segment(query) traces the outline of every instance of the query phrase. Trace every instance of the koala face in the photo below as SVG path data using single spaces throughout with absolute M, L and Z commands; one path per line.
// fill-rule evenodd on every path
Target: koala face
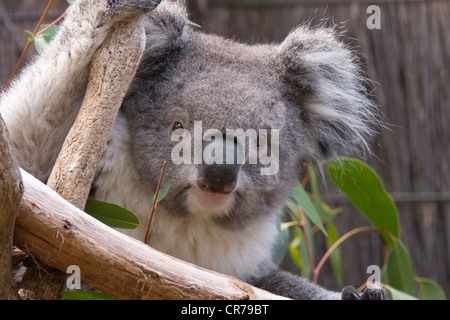
M 171 191 L 160 204 L 172 215 L 211 218 L 230 228 L 241 228 L 257 218 L 275 214 L 280 210 L 294 183 L 301 163 L 305 161 L 316 163 L 333 156 L 351 154 L 366 147 L 366 137 L 372 133 L 370 124 L 377 121 L 374 107 L 366 95 L 365 78 L 361 76 L 353 54 L 336 37 L 332 30 L 301 27 L 295 30 L 279 45 L 267 45 L 249 46 L 214 36 L 203 34 L 186 26 L 185 21 L 176 16 L 166 17 L 163 11 L 153 17 L 153 23 L 149 23 L 147 51 L 121 110 L 127 120 L 131 138 L 132 155 L 141 183 L 151 191 L 156 187 L 163 161 L 167 162 L 163 184 L 171 184 Z M 245 161 L 221 164 L 216 161 L 212 164 L 197 156 L 211 150 L 211 157 L 216 157 L 219 150 L 224 154 L 240 149 L 244 151 Z M 241 139 L 228 137 L 229 129 L 253 134 Z M 181 150 L 185 161 L 173 160 L 174 150 Z
M 252 47 L 237 44 L 219 38 L 197 34 L 184 48 L 182 53 L 158 77 L 138 77 L 133 86 L 133 92 L 124 104 L 122 110 L 126 116 L 131 136 L 133 156 L 142 183 L 152 190 L 157 184 L 162 163 L 167 162 L 163 183 L 171 184 L 171 191 L 161 203 L 172 214 L 183 216 L 198 215 L 214 218 L 232 228 L 242 226 L 259 215 L 268 215 L 281 206 L 294 181 L 298 155 L 298 149 L 294 147 L 300 127 L 292 126 L 289 120 L 297 116 L 286 104 L 280 85 L 280 75 L 275 70 L 275 48 L 270 46 Z M 211 129 L 220 132 L 224 147 L 224 164 L 206 164 L 204 158 L 200 164 L 194 160 L 195 137 L 201 136 L 201 152 L 211 143 L 203 140 Z M 245 157 L 240 163 L 234 158 L 232 163 L 225 163 L 227 129 L 255 134 L 245 138 L 240 145 Z M 181 139 L 190 139 L 191 156 L 188 163 L 175 164 L 172 158 L 172 151 L 180 141 L 171 137 L 177 129 L 187 130 L 187 136 L 182 134 Z M 264 142 L 269 147 L 264 150 L 270 161 L 262 161 L 258 155 Z M 274 168 L 273 174 L 262 174 L 261 168 Z M 274 151 L 276 146 L 280 150 L 275 158 Z M 256 163 L 249 159 L 256 154 Z M 235 137 L 232 144 L 240 142 Z

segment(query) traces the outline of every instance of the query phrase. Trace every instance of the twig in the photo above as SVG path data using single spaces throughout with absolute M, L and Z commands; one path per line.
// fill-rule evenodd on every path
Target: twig
M 18 63 L 17 63 L 13 72 L 5 87 L 7 89 L 15 76 L 23 61 L 25 56 L 28 51 L 30 46 L 33 41 L 32 40 L 28 38 L 27 44 L 26 45 L 19 59 Z M 49 1 L 44 11 L 35 27 L 32 34 L 35 36 L 48 12 L 54 0 L 49 0 Z M 63 17 L 58 18 L 59 19 Z
M 53 3 L 54 0 L 49 0 L 49 1 L 45 9 L 33 31 L 33 35 L 35 35 L 37 32 L 42 23 L 50 8 Z
M 361 227 L 350 231 L 345 234 L 336 241 L 328 250 L 324 255 L 315 269 L 314 268 L 313 275 L 313 283 L 317 284 L 319 273 L 322 267 L 326 261 L 327 259 L 336 248 L 344 241 L 350 237 L 358 233 L 369 231 L 376 231 L 380 233 L 381 229 L 374 227 Z
M 160 176 L 158 183 L 156 192 L 154 196 L 154 199 L 151 213 L 144 240 L 144 243 L 147 243 L 149 232 L 151 224 L 155 210 L 156 210 L 157 198 L 159 192 L 162 179 L 166 164 L 166 161 L 164 161 Z
M 55 20 L 49 24 L 44 28 L 38 32 L 37 31 L 36 36 L 40 35 L 41 34 L 47 30 L 51 27 L 58 23 L 61 19 L 62 20 L 67 13 L 70 7 L 66 9 L 63 14 L 62 14 Z

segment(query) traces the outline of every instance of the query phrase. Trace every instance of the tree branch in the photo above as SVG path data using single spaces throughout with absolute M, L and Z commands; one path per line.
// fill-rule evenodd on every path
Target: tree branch
M 67 136 L 51 174 L 46 184 L 56 191 L 64 198 L 79 208 L 84 209 L 96 171 L 123 99 L 135 75 L 145 48 L 145 31 L 141 16 L 130 21 L 118 23 L 115 28 L 96 53 L 92 61 L 87 91 L 81 108 L 73 126 Z
M 26 172 L 22 170 L 26 190 L 18 210 L 14 241 L 17 246 L 49 266 L 65 272 L 70 265 L 77 265 L 81 271 L 81 281 L 118 299 L 283 299 L 283 298 L 251 286 L 237 279 L 201 268 L 161 253 L 141 242 L 125 235 L 103 224 L 67 202 L 59 195 Z

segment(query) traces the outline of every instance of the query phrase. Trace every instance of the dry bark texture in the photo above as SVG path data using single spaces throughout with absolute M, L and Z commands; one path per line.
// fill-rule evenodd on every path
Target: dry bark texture
M 108 39 L 106 39 L 93 58 L 87 90 L 81 109 L 67 137 L 56 162 L 47 184 L 67 200 L 79 208 L 84 208 L 97 168 L 115 120 L 123 99 L 136 72 L 145 47 L 145 35 L 144 26 L 139 17 L 129 22 L 118 23 Z
M 14 240 L 16 245 L 49 266 L 65 272 L 70 265 L 77 265 L 81 272 L 81 281 L 118 299 L 283 299 L 283 298 L 251 286 L 237 279 L 201 268 L 161 253 L 139 241 L 129 237 L 107 226 L 68 203 L 55 192 L 27 173 L 22 171 L 26 190 L 18 211 Z
M 13 233 L 17 209 L 19 205 L 24 190 L 22 180 L 17 161 L 12 153 L 12 148 L 9 141 L 9 135 L 5 124 L 0 114 L 0 279 L 2 282 L 0 288 L 0 299 L 17 299 L 17 294 L 13 285 L 13 277 L 11 257 Z

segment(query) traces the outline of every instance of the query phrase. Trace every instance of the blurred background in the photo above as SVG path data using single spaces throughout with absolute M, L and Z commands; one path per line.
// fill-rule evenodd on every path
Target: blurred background
M 217 34 L 246 43 L 270 43 L 282 41 L 293 27 L 308 21 L 312 25 L 323 23 L 323 18 L 347 29 L 345 41 L 355 49 L 363 62 L 369 78 L 374 81 L 373 92 L 383 114 L 386 127 L 373 143 L 374 155 L 365 160 L 378 172 L 395 201 L 399 212 L 402 239 L 410 253 L 416 275 L 436 280 L 450 298 L 450 69 L 450 0 L 374 0 L 370 1 L 356 0 L 185 0 L 190 14 L 190 20 L 202 26 L 202 32 Z M 4 88 L 28 40 L 24 30 L 33 30 L 47 4 L 48 0 L 0 0 L 0 87 Z M 384 256 L 380 238 L 374 233 L 361 233 L 344 242 L 341 246 L 345 284 L 359 286 L 367 280 L 366 268 L 370 265 L 383 265 Z M 354 228 L 370 224 L 339 193 L 330 182 L 325 182 L 324 189 L 326 202 L 332 207 L 342 207 L 344 212 L 334 219 L 341 235 Z M 319 275 L 319 283 L 331 289 L 339 289 L 328 261 Z M 377 5 L 380 9 L 380 29 L 368 29 L 367 21 L 371 14 L 366 12 L 369 5 Z M 55 0 L 46 19 L 46 24 L 60 16 L 67 6 L 67 0 Z M 298 271 L 288 256 L 283 263 L 283 267 L 294 272 Z M 27 55 L 26 62 L 36 53 L 33 45 Z M 319 237 L 317 244 L 325 253 L 325 246 Z M 321 252 L 315 258 L 320 260 Z

